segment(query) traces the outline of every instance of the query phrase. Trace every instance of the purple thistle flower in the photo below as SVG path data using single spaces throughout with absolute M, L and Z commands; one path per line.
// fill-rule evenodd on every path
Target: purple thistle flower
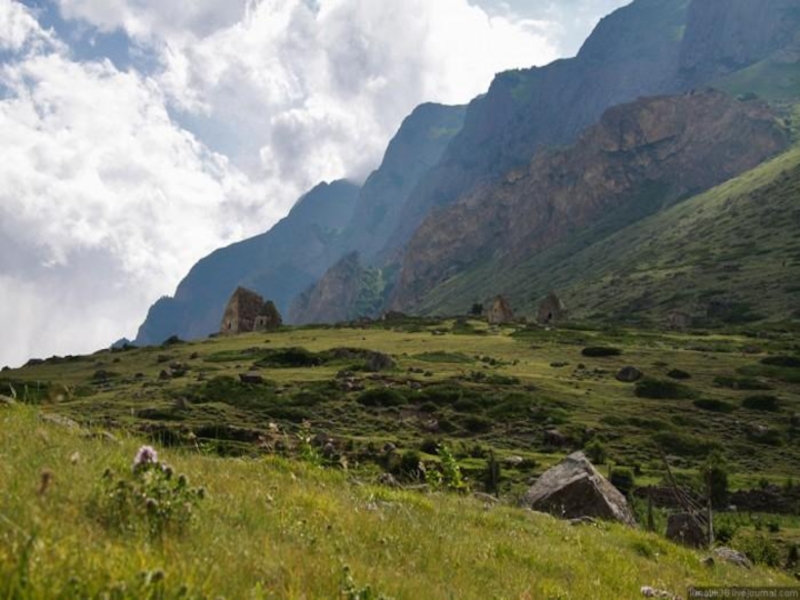
M 156 450 L 152 447 L 148 445 L 145 445 L 140 447 L 134 459 L 133 466 L 134 471 L 152 464 L 158 464 L 158 455 Z

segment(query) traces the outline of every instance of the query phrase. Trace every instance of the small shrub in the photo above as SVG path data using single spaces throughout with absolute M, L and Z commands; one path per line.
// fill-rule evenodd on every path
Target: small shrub
M 360 394 L 357 400 L 360 404 L 370 407 L 387 407 L 400 406 L 408 403 L 408 399 L 401 393 L 395 389 L 387 388 L 375 388 L 364 392 Z
M 457 490 L 464 490 L 466 487 L 461 470 L 450 448 L 446 445 L 442 445 L 439 449 L 439 453 L 441 465 L 441 475 L 442 479 L 441 483 L 445 485 L 448 489 Z
M 438 453 L 439 443 L 440 443 L 437 439 L 427 438 L 420 444 L 420 450 L 426 454 L 435 455 Z
M 730 389 L 749 391 L 769 391 L 774 389 L 771 385 L 753 378 L 739 378 L 723 376 L 717 376 L 713 381 L 714 385 Z
M 135 530 L 143 525 L 151 536 L 157 537 L 169 531 L 181 533 L 190 523 L 195 508 L 205 496 L 204 488 L 191 488 L 185 475 L 175 475 L 171 467 L 165 463 L 159 461 L 156 451 L 151 446 L 142 446 L 137 453 L 130 474 L 116 476 L 111 469 L 106 469 L 99 489 L 90 505 L 90 512 L 106 527 L 122 532 Z
M 490 419 L 480 416 L 475 415 L 467 417 L 464 421 L 464 426 L 469 432 L 476 433 L 485 433 L 491 431 L 493 423 Z
M 595 439 L 587 444 L 584 448 L 584 452 L 591 462 L 597 465 L 605 463 L 607 459 L 607 453 L 605 448 L 599 440 Z
M 737 549 L 744 553 L 754 564 L 761 564 L 770 567 L 779 567 L 781 556 L 780 550 L 775 542 L 766 534 L 758 534 L 745 537 L 741 537 L 736 540 L 736 545 Z
M 772 366 L 794 368 L 800 368 L 800 358 L 789 356 L 772 356 L 762 359 L 760 362 L 765 365 Z
M 583 349 L 581 354 L 586 357 L 607 357 L 618 356 L 622 354 L 622 351 L 620 349 L 611 347 L 587 347 Z
M 702 410 L 720 413 L 730 413 L 736 410 L 736 405 L 716 399 L 698 399 L 693 402 L 694 406 Z
M 611 471 L 609 480 L 620 492 L 626 496 L 629 496 L 633 489 L 635 484 L 635 477 L 631 469 L 623 467 L 616 467 Z
M 667 453 L 683 456 L 697 457 L 705 455 L 717 448 L 715 443 L 709 441 L 702 437 L 691 434 L 676 432 L 659 432 L 654 435 L 653 439 L 657 445 L 661 446 Z
M 324 358 L 304 348 L 298 347 L 290 347 L 281 349 L 269 350 L 265 351 L 263 357 L 255 363 L 256 366 L 270 368 L 301 368 L 312 367 L 321 365 L 325 362 Z
M 756 395 L 745 398 L 742 403 L 742 407 L 752 410 L 767 412 L 778 412 L 780 409 L 780 403 L 777 397 L 769 395 Z
M 678 380 L 687 380 L 691 378 L 691 374 L 687 372 L 680 369 L 673 369 L 667 373 L 667 376 L 673 379 Z
M 670 381 L 659 380 L 652 378 L 645 378 L 636 384 L 635 389 L 635 395 L 640 398 L 659 399 L 692 399 L 696 397 L 696 392 L 690 388 L 680 384 Z

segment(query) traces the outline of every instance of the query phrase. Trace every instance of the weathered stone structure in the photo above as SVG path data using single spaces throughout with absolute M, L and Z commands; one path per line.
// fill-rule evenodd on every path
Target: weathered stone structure
M 508 323 L 514 321 L 514 313 L 505 297 L 499 295 L 494 300 L 487 313 L 488 324 L 497 325 Z
M 560 323 L 567 319 L 568 313 L 561 299 L 552 291 L 539 305 L 537 316 L 537 322 L 542 325 L 548 325 Z
M 575 519 L 583 517 L 590 517 L 616 521 L 635 527 L 636 521 L 623 494 L 598 472 L 582 452 L 577 452 L 570 455 L 562 462 L 545 472 L 527 492 L 523 498 L 522 504 L 535 510 L 546 512 L 565 519 Z
M 282 321 L 277 309 L 272 301 L 266 301 L 257 293 L 239 286 L 232 295 L 225 309 L 220 327 L 220 333 L 224 335 L 232 335 L 257 331 L 264 331 L 276 329 L 281 325 Z

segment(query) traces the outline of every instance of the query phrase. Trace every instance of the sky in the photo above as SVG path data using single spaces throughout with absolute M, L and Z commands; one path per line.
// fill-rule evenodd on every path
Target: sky
M 405 116 L 421 102 L 461 104 L 486 91 L 495 72 L 538 65 L 574 55 L 599 18 L 629 0 L 0 0 L 0 365 L 18 366 L 32 357 L 86 353 L 102 348 L 124 336 L 133 339 L 152 302 L 171 293 L 195 262 L 213 250 L 264 231 L 285 215 L 299 196 L 319 182 L 345 178 L 360 182 L 379 164 L 385 147 Z

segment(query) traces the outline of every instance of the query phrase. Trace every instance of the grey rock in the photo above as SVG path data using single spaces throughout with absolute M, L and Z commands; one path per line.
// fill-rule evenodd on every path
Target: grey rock
M 667 525 L 666 538 L 676 543 L 691 547 L 698 548 L 706 547 L 708 542 L 708 536 L 701 526 L 687 513 L 676 513 L 669 516 Z
M 523 498 L 522 505 L 538 511 L 546 512 L 565 519 L 572 519 L 587 517 L 617 521 L 630 526 L 636 526 L 635 519 L 626 499 L 613 485 L 598 472 L 582 452 L 577 452 L 570 455 L 563 461 L 547 471 L 532 485 Z
M 621 382 L 629 383 L 633 383 L 639 380 L 643 377 L 643 373 L 635 367 L 631 366 L 626 366 L 621 369 L 616 375 L 616 379 Z
M 729 563 L 741 567 L 749 569 L 752 568 L 752 563 L 744 554 L 728 547 L 719 547 L 714 549 L 713 556 L 720 561 Z
M 258 373 L 254 372 L 249 372 L 247 373 L 241 373 L 239 376 L 241 383 L 250 384 L 261 384 L 265 382 L 263 376 Z

